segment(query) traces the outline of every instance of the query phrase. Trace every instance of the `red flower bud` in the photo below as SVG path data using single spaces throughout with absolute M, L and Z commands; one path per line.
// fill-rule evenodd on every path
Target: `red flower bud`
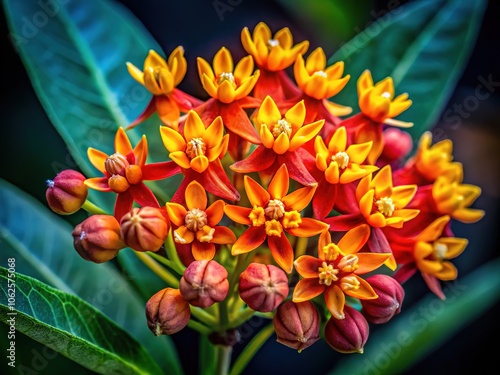
M 225 268 L 214 260 L 199 260 L 191 263 L 186 269 L 180 281 L 180 290 L 182 297 L 192 305 L 203 308 L 209 307 L 216 302 L 219 302 L 225 299 L 229 289 L 228 274 Z
M 239 283 L 239 293 L 241 298 L 252 309 L 261 312 L 269 312 L 275 310 L 280 303 L 288 296 L 289 289 L 288 284 L 288 279 L 286 273 L 281 269 L 272 265 L 266 265 L 258 263 L 251 263 L 244 272 L 240 274 Z
M 161 209 L 153 207 L 145 207 L 140 208 L 135 207 L 123 216 L 120 221 L 121 235 L 126 245 L 137 251 L 145 252 L 146 251 L 157 251 L 164 243 L 170 228 L 169 222 L 162 213 Z
M 407 156 L 411 151 L 413 147 L 413 141 L 410 134 L 397 128 L 391 127 L 383 131 L 384 147 L 382 153 L 380 157 L 384 164 L 390 164 L 398 160 L 401 160 Z
M 363 353 L 363 349 L 369 335 L 369 324 L 363 315 L 352 307 L 346 305 L 344 308 L 345 319 L 338 319 L 331 317 L 325 326 L 324 333 L 325 341 L 335 350 L 341 353 Z
M 171 335 L 183 329 L 188 324 L 191 315 L 190 310 L 189 303 L 183 299 L 178 289 L 169 288 L 165 288 L 156 293 L 150 298 L 146 304 L 146 316 L 149 329 L 157 336 L 165 334 L 166 335 Z
M 278 342 L 300 352 L 315 343 L 319 338 L 319 334 L 320 318 L 318 313 L 312 302 L 307 301 L 296 303 L 289 300 L 281 304 L 278 308 L 273 319 L 273 323 Z
M 378 299 L 366 300 L 361 300 L 362 308 L 362 312 L 365 317 L 370 323 L 379 324 L 385 323 L 391 319 L 395 315 L 400 313 L 405 293 L 403 287 L 393 278 L 387 275 L 377 274 L 366 279 L 370 284 L 378 296 Z
M 118 254 L 119 250 L 126 246 L 120 238 L 120 227 L 118 222 L 112 215 L 92 215 L 74 228 L 72 234 L 74 238 L 74 247 L 81 257 L 87 260 L 97 263 L 102 263 L 111 260 Z
M 86 179 L 84 175 L 77 171 L 67 169 L 69 170 L 64 170 L 57 174 L 53 180 L 47 180 L 46 199 L 51 210 L 62 215 L 69 215 L 79 210 L 85 202 L 88 193 L 88 189 L 84 182 Z

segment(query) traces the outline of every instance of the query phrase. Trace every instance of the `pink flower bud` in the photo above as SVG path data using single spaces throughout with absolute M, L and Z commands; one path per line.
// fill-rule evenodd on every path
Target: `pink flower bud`
M 74 247 L 81 257 L 87 260 L 97 263 L 102 263 L 111 260 L 118 254 L 119 250 L 126 246 L 120 238 L 120 227 L 118 222 L 112 215 L 92 215 L 75 227 L 72 233 L 74 240 Z
M 389 164 L 395 161 L 400 160 L 404 158 L 409 154 L 413 147 L 413 141 L 410 134 L 397 128 L 391 127 L 383 131 L 384 147 L 380 159 L 382 159 L 385 164 Z
M 307 301 L 296 303 L 289 300 L 283 303 L 278 307 L 273 320 L 274 328 L 277 335 L 277 341 L 282 344 L 287 346 L 300 352 L 315 343 L 319 338 L 320 317 L 312 302 Z
M 366 279 L 370 284 L 378 296 L 378 299 L 366 300 L 361 300 L 362 308 L 362 312 L 365 317 L 370 323 L 379 324 L 385 323 L 391 319 L 395 315 L 400 313 L 405 293 L 403 287 L 393 278 L 387 275 L 377 274 Z
M 171 288 L 165 288 L 156 293 L 150 298 L 146 304 L 146 316 L 148 326 L 155 336 L 164 335 L 171 335 L 183 329 L 188 324 L 191 315 L 190 310 L 189 303 L 183 299 L 179 290 Z
M 84 175 L 77 171 L 67 169 L 69 170 L 64 170 L 57 174 L 53 180 L 47 180 L 46 199 L 51 210 L 62 215 L 68 215 L 74 213 L 80 209 L 84 203 L 87 197 L 88 191 L 87 186 L 83 183 L 86 179 Z
M 369 324 L 363 315 L 352 307 L 346 305 L 344 308 L 345 319 L 338 319 L 331 317 L 325 326 L 324 333 L 325 341 L 335 350 L 341 353 L 363 353 L 363 349 L 369 335 Z
M 209 307 L 216 302 L 219 302 L 225 299 L 229 289 L 228 274 L 225 268 L 214 260 L 199 260 L 191 263 L 186 269 L 180 281 L 180 290 L 182 297 L 192 305 L 203 308 Z
M 286 273 L 281 269 L 272 265 L 266 265 L 258 263 L 251 263 L 244 272 L 240 274 L 239 283 L 239 293 L 242 300 L 252 309 L 261 312 L 269 312 L 275 310 L 278 306 L 288 295 L 289 290 L 288 283 L 288 279 Z
M 123 216 L 120 221 L 121 235 L 126 245 L 137 251 L 143 252 L 148 251 L 157 251 L 164 243 L 170 228 L 169 222 L 162 213 L 161 209 L 153 207 L 145 207 L 140 208 L 135 207 Z

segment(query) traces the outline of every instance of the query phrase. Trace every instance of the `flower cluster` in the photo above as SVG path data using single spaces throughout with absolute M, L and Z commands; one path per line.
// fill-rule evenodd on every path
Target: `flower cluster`
M 235 64 L 230 51 L 222 46 L 210 63 L 200 56 L 197 60 L 199 79 L 209 99 L 197 99 L 177 88 L 187 70 L 183 47 L 177 47 L 166 60 L 156 51 L 149 51 L 142 70 L 131 63 L 126 63 L 131 76 L 153 94 L 148 107 L 129 127 L 117 129 L 112 156 L 91 147 L 87 155 L 102 176 L 88 178 L 73 170 L 64 171 L 48 182 L 47 202 L 58 214 L 70 214 L 84 207 L 91 215 L 73 230 L 75 248 L 84 259 L 98 263 L 109 261 L 124 249 L 130 248 L 169 284 L 150 298 L 146 307 L 147 324 L 155 335 L 173 334 L 188 326 L 202 333 L 232 342 L 230 333 L 255 314 L 272 319 L 278 342 L 300 351 L 322 338 L 339 353 L 361 353 L 369 335 L 369 324 L 384 324 L 401 311 L 404 295 L 403 284 L 418 271 L 434 294 L 445 299 L 440 282 L 457 278 L 457 270 L 450 261 L 464 250 L 468 240 L 454 237 L 452 226 L 454 219 L 468 224 L 481 219 L 485 212 L 470 207 L 481 192 L 477 186 L 464 184 L 462 164 L 453 160 L 452 143 L 448 139 L 432 144 L 431 133 L 424 133 L 413 155 L 410 135 L 399 129 L 413 126 L 395 118 L 413 104 L 406 92 L 397 95 L 390 76 L 376 83 L 368 69 L 357 78 L 359 113 L 352 114 L 352 108 L 331 101 L 350 81 L 341 61 L 328 66 L 324 51 L 319 47 L 307 55 L 309 42 L 294 43 L 290 30 L 284 27 L 273 35 L 267 24 L 259 23 L 252 32 L 243 28 L 240 42 L 248 54 Z M 133 146 L 126 133 L 156 113 L 160 121 L 158 134 L 164 146 L 165 161 L 148 164 L 148 141 L 145 136 Z M 149 181 L 170 179 L 173 175 L 183 175 L 170 200 L 162 202 L 150 188 Z M 87 188 L 116 195 L 114 213 L 104 214 L 87 200 Z

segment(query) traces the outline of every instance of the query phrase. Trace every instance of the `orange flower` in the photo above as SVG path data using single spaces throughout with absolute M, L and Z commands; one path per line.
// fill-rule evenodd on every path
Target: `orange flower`
M 304 54 L 307 50 L 309 46 L 309 41 L 303 41 L 297 44 L 293 45 L 293 37 L 288 27 L 279 30 L 272 36 L 270 28 L 263 22 L 261 22 L 256 25 L 252 35 L 246 26 L 241 33 L 241 41 L 246 52 L 253 56 L 256 63 L 260 70 L 260 76 L 254 88 L 254 95 L 256 98 L 263 99 L 268 95 L 272 96 L 275 101 L 279 103 L 285 99 L 296 97 L 301 93 L 286 73 L 285 69 L 292 65 L 299 54 Z
M 127 61 L 127 67 L 129 72 L 134 79 L 143 85 L 154 95 L 146 109 L 128 128 L 132 128 L 149 117 L 156 110 L 160 118 L 165 125 L 175 128 L 177 128 L 181 111 L 186 112 L 196 106 L 200 105 L 201 101 L 187 94 L 176 88 L 185 76 L 187 68 L 187 63 L 184 57 L 184 49 L 179 45 L 170 55 L 167 63 L 155 50 L 150 50 L 144 62 L 144 68 L 141 70 L 131 63 Z
M 181 200 L 187 185 L 194 180 L 200 181 L 208 191 L 219 197 L 230 200 L 239 200 L 239 194 L 229 181 L 220 161 L 227 149 L 229 135 L 223 135 L 224 128 L 221 117 L 217 117 L 206 129 L 199 115 L 192 109 L 188 114 L 183 129 L 183 134 L 176 130 L 166 127 L 160 127 L 160 133 L 164 146 L 169 152 L 169 156 L 172 161 L 181 167 L 185 177 L 179 188 L 172 199 L 176 201 Z
M 320 233 L 328 228 L 326 224 L 310 218 L 302 217 L 300 213 L 309 203 L 317 186 L 300 188 L 288 194 L 289 184 L 289 177 L 286 165 L 282 165 L 271 180 L 267 191 L 254 180 L 248 176 L 244 176 L 244 185 L 247 196 L 252 206 L 251 208 L 231 205 L 227 205 L 224 210 L 227 216 L 235 222 L 250 226 L 236 241 L 232 247 L 232 254 L 236 255 L 249 252 L 260 246 L 266 239 L 274 259 L 286 272 L 291 273 L 293 266 L 294 253 L 286 234 L 301 237 L 310 237 Z
M 293 294 L 293 302 L 302 302 L 314 298 L 323 293 L 326 305 L 333 317 L 337 319 L 344 319 L 345 295 L 360 299 L 377 299 L 377 295 L 369 283 L 358 275 L 365 274 L 379 268 L 392 254 L 374 253 L 358 253 L 368 240 L 371 231 L 367 224 L 363 224 L 347 232 L 337 244 L 332 243 L 329 231 L 321 233 L 318 243 L 318 258 L 308 255 L 301 256 L 294 261 L 295 268 L 302 277 L 295 287 Z
M 262 178 L 272 175 L 281 165 L 285 164 L 289 170 L 291 178 L 304 185 L 309 185 L 317 183 L 304 166 L 304 159 L 308 156 L 306 152 L 300 153 L 300 147 L 313 138 L 319 131 L 324 123 L 323 119 L 309 124 L 304 124 L 306 109 L 303 102 L 299 102 L 291 108 L 282 116 L 274 100 L 268 96 L 261 105 L 254 119 L 255 125 L 259 130 L 261 143 L 249 157 L 230 166 L 231 169 L 238 173 L 263 172 Z
M 93 166 L 105 175 L 103 177 L 89 178 L 84 182 L 88 187 L 100 191 L 117 193 L 114 214 L 117 220 L 130 210 L 134 201 L 143 206 L 159 207 L 156 198 L 149 188 L 142 182 L 146 180 L 157 180 L 167 178 L 180 172 L 180 168 L 171 161 L 147 164 L 148 146 L 146 138 L 143 134 L 141 141 L 133 148 L 124 129 L 119 127 L 115 137 L 115 154 L 109 155 L 93 148 L 88 148 L 88 157 Z
M 234 234 L 228 227 L 216 225 L 221 221 L 223 216 L 225 203 L 223 200 L 218 200 L 213 203 L 207 208 L 207 199 L 206 192 L 202 185 L 195 181 L 191 181 L 185 191 L 185 206 L 177 203 L 169 202 L 166 205 L 167 212 L 171 222 L 175 228 L 173 231 L 174 242 L 178 245 L 190 245 L 192 254 L 195 260 L 200 260 L 204 259 L 209 260 L 213 259 L 216 251 L 215 244 L 232 244 L 236 239 Z
M 444 236 L 442 235 L 449 227 L 451 218 L 447 215 L 443 215 L 434 220 L 417 235 L 412 237 L 407 237 L 391 238 L 391 244 L 393 244 L 395 258 L 401 266 L 396 272 L 394 276 L 401 284 L 405 282 L 419 270 L 423 278 L 430 290 L 440 298 L 445 300 L 445 296 L 441 288 L 440 280 L 446 281 L 456 279 L 457 275 L 457 269 L 449 260 L 455 258 L 463 252 L 468 243 L 467 239 Z
M 320 136 L 316 136 L 314 146 L 316 154 L 316 167 L 321 175 L 317 178 L 318 186 L 313 199 L 313 208 L 316 217 L 321 219 L 327 216 L 334 206 L 337 194 L 337 188 L 338 184 L 347 184 L 364 177 L 377 170 L 379 167 L 362 164 L 370 151 L 372 143 L 368 142 L 361 144 L 352 144 L 347 147 L 347 135 L 345 127 L 340 127 L 335 132 L 330 140 L 327 147 Z

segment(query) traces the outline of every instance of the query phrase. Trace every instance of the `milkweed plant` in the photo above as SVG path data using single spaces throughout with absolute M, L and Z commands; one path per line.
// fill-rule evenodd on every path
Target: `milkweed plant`
M 64 216 L 84 210 L 87 214 L 71 231 L 74 250 L 84 261 L 100 264 L 115 262 L 123 252 L 132 253 L 160 279 L 163 286 L 150 293 L 143 307 L 145 313 L 132 317 L 155 337 L 172 336 L 183 330 L 193 330 L 207 338 L 215 357 L 215 374 L 240 373 L 270 337 L 293 351 L 313 350 L 315 342 L 324 341 L 334 351 L 348 355 L 362 355 L 373 325 L 386 325 L 404 309 L 405 286 L 409 278 L 421 278 L 432 294 L 444 300 L 443 283 L 458 278 L 454 259 L 467 250 L 468 240 L 454 229 L 455 222 L 475 223 L 485 214 L 472 206 L 481 193 L 480 187 L 465 183 L 463 163 L 454 159 L 451 139 L 434 140 L 431 131 L 423 129 L 415 138 L 412 120 L 399 116 L 420 103 L 412 98 L 411 88 L 402 93 L 391 76 L 382 76 L 368 59 L 359 74 L 347 74 L 349 61 L 328 59 L 322 47 L 312 49 L 308 40 L 295 41 L 292 26 L 274 30 L 263 21 L 252 27 L 243 27 L 239 37 L 245 55 L 238 61 L 223 43 L 213 56 L 200 56 L 192 60 L 205 97 L 196 97 L 180 89 L 188 69 L 189 57 L 197 53 L 178 46 L 167 53 L 155 46 L 147 49 L 142 58 L 111 62 L 138 87 L 147 89 L 148 101 L 135 118 L 117 125 L 109 142 L 86 148 L 86 158 L 95 173 L 68 167 L 47 180 L 46 201 L 51 210 Z M 233 362 L 232 349 L 241 342 L 240 327 L 256 316 L 268 322 Z M 348 84 L 354 87 L 347 102 L 341 94 Z M 111 199 L 112 205 L 99 205 L 94 196 Z

